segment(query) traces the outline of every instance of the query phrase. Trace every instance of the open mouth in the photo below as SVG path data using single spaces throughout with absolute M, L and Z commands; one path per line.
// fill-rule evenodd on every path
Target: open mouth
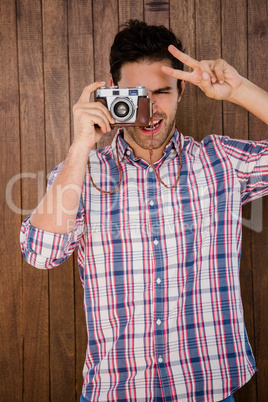
M 159 119 L 161 120 L 155 120 L 154 122 L 153 127 L 150 125 L 146 127 L 142 127 L 142 130 L 149 133 L 150 132 L 151 132 L 153 128 L 154 132 L 158 131 L 159 128 L 160 130 L 161 125 L 163 120 Z

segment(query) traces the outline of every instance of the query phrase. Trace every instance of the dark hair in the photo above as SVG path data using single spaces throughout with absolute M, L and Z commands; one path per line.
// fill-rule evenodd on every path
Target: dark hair
M 151 26 L 142 21 L 136 20 L 129 20 L 116 35 L 110 53 L 110 71 L 114 84 L 117 85 L 121 77 L 121 68 L 125 63 L 132 62 L 137 62 L 145 60 L 154 61 L 159 61 L 167 59 L 171 61 L 171 65 L 173 68 L 183 70 L 183 63 L 172 56 L 167 47 L 171 44 L 180 50 L 183 51 L 181 42 L 174 34 L 171 30 L 161 25 L 157 26 L 153 25 Z M 181 80 L 178 80 L 178 86 L 179 94 L 181 91 Z

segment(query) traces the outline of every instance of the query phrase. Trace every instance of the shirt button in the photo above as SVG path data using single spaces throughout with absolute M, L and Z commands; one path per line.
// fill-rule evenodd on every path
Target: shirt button
M 161 363 L 163 362 L 163 360 L 161 356 L 158 358 L 158 362 Z
M 149 170 L 149 172 L 153 172 L 153 169 L 150 165 Z
M 150 206 L 153 206 L 154 205 L 154 201 L 152 199 L 150 202 Z
M 130 155 L 131 153 L 130 149 L 129 151 L 128 149 L 126 152 L 127 155 Z
M 159 243 L 157 239 L 155 239 L 153 243 L 155 244 L 153 245 L 158 245 L 158 243 Z
M 161 323 L 161 320 L 159 318 L 156 323 L 157 323 L 158 327 Z
M 161 279 L 159 278 L 157 278 L 157 284 L 160 284 L 161 283 Z

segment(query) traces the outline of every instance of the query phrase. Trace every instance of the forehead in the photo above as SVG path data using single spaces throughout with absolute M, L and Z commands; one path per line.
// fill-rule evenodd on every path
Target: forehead
M 144 60 L 146 61 L 133 62 L 129 62 L 125 64 L 121 67 L 121 77 L 118 83 L 120 87 L 134 87 L 138 85 L 143 85 L 149 90 L 153 91 L 159 88 L 170 86 L 170 87 L 175 89 L 177 85 L 177 80 L 174 78 L 167 75 L 162 72 L 161 67 L 165 65 L 171 66 L 170 60 L 155 61 L 151 62 L 152 61 Z

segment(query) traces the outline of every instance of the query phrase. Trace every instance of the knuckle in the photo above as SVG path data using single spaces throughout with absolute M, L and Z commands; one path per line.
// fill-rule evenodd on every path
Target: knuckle
M 91 90 L 92 90 L 93 83 L 92 85 L 92 83 L 84 87 L 84 91 L 87 92 Z
M 76 103 L 73 107 L 73 113 L 78 114 L 82 107 L 82 103 L 80 101 Z
M 215 68 L 220 68 L 223 64 L 224 60 L 223 62 L 223 59 L 220 59 L 220 58 L 216 60 L 215 63 Z
M 79 105 L 77 102 L 73 107 L 73 113 L 74 113 L 79 109 Z
M 207 67 L 208 64 L 206 60 L 201 60 L 199 63 L 200 67 L 202 68 L 203 67 Z

